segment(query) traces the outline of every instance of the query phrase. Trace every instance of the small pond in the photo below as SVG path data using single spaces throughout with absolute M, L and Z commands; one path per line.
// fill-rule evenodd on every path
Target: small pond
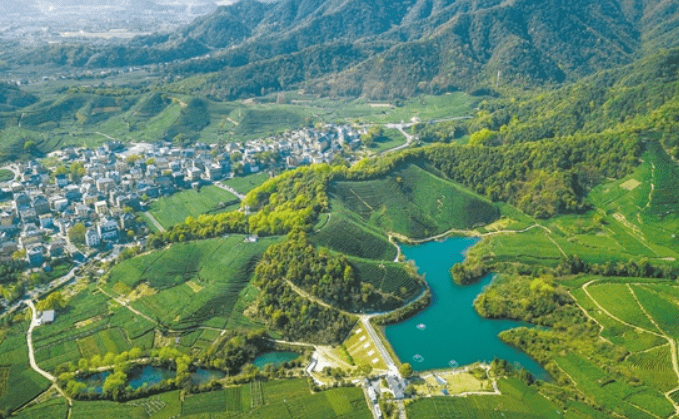
M 260 355 L 251 363 L 255 366 L 259 368 L 263 368 L 268 364 L 273 364 L 274 367 L 278 367 L 285 362 L 291 361 L 297 359 L 300 355 L 299 353 L 287 351 L 275 351 L 273 352 L 268 352 Z
M 145 384 L 149 387 L 160 383 L 165 380 L 175 378 L 176 372 L 167 368 L 145 365 L 146 366 L 133 368 L 128 375 L 128 380 L 127 385 L 136 390 L 140 388 Z M 191 373 L 191 384 L 196 385 L 206 384 L 211 381 L 225 377 L 225 373 L 218 370 L 208 370 L 200 368 Z M 84 377 L 77 378 L 78 381 L 86 384 L 87 390 L 97 393 L 101 393 L 103 384 L 108 376 L 111 374 L 111 371 L 105 371 Z

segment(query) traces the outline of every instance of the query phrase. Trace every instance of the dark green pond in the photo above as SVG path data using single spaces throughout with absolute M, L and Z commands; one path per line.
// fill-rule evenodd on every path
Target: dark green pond
M 401 323 L 386 327 L 386 336 L 401 361 L 411 363 L 414 369 L 418 371 L 447 368 L 451 366 L 464 365 L 479 361 L 490 361 L 495 357 L 519 364 L 542 380 L 550 380 L 549 374 L 535 361 L 522 352 L 502 342 L 497 336 L 501 331 L 527 325 L 516 321 L 483 319 L 473 308 L 473 301 L 492 280 L 493 276 L 489 275 L 474 285 L 468 286 L 458 286 L 452 281 L 449 271 L 450 267 L 456 263 L 463 261 L 467 250 L 479 241 L 474 238 L 451 238 L 441 242 L 431 242 L 416 246 L 401 246 L 406 259 L 415 261 L 420 273 L 424 275 L 432 291 L 432 301 L 429 307 L 415 316 Z

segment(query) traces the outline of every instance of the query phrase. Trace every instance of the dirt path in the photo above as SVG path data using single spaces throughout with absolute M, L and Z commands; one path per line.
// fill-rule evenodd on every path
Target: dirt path
M 217 181 L 214 185 L 235 195 L 239 200 L 243 201 L 245 197 L 245 195 L 238 192 L 230 186 L 224 185 L 218 182 Z
M 317 297 L 311 295 L 307 292 L 297 286 L 287 279 L 284 279 L 285 283 L 296 293 L 301 296 L 326 308 L 332 310 L 345 314 L 351 317 L 355 317 L 358 316 L 354 313 L 349 312 L 336 307 L 324 301 Z
M 144 211 L 143 213 L 156 227 L 160 232 L 165 232 L 166 230 L 148 211 Z
M 107 296 L 115 301 L 122 306 L 126 308 L 135 314 L 140 316 L 154 324 L 158 326 L 158 322 L 128 305 L 127 301 L 121 298 L 113 296 L 105 291 L 100 287 L 97 289 Z
M 593 280 L 583 284 L 582 289 L 588 297 L 596 306 L 600 310 L 608 316 L 620 323 L 632 328 L 637 331 L 649 333 L 666 340 L 670 346 L 672 359 L 672 366 L 679 384 L 679 361 L 676 341 L 671 337 L 664 333 L 657 323 L 641 304 L 633 290 L 630 283 L 626 284 L 630 292 L 643 313 L 660 332 L 660 333 L 647 329 L 638 326 L 627 322 L 615 316 L 598 303 L 592 296 L 587 289 L 591 284 L 599 281 Z M 664 394 L 665 398 L 675 407 L 675 415 L 679 413 L 679 405 L 669 395 L 679 389 L 679 385 Z
M 650 208 L 652 200 L 652 195 L 654 191 L 654 185 L 653 181 L 655 174 L 655 167 L 654 163 L 651 163 L 651 181 L 649 194 L 648 198 L 648 202 L 644 208 Z

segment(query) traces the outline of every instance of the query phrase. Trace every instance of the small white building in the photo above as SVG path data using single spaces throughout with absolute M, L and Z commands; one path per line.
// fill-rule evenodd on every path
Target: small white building
M 90 247 L 97 247 L 101 244 L 101 239 L 96 229 L 91 228 L 86 231 L 85 237 L 86 245 Z

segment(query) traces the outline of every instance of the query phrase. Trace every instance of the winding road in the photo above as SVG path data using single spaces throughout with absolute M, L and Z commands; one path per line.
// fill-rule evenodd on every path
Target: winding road
M 69 406 L 72 406 L 72 401 L 56 383 L 56 377 L 55 377 L 46 371 L 42 370 L 37 364 L 35 359 L 35 355 L 32 338 L 32 334 L 35 327 L 38 326 L 37 310 L 32 301 L 29 299 L 24 301 L 29 307 L 32 312 L 32 317 L 30 325 L 26 335 L 27 339 L 28 352 L 29 356 L 29 361 L 31 368 L 51 382 L 57 390 L 68 402 Z

